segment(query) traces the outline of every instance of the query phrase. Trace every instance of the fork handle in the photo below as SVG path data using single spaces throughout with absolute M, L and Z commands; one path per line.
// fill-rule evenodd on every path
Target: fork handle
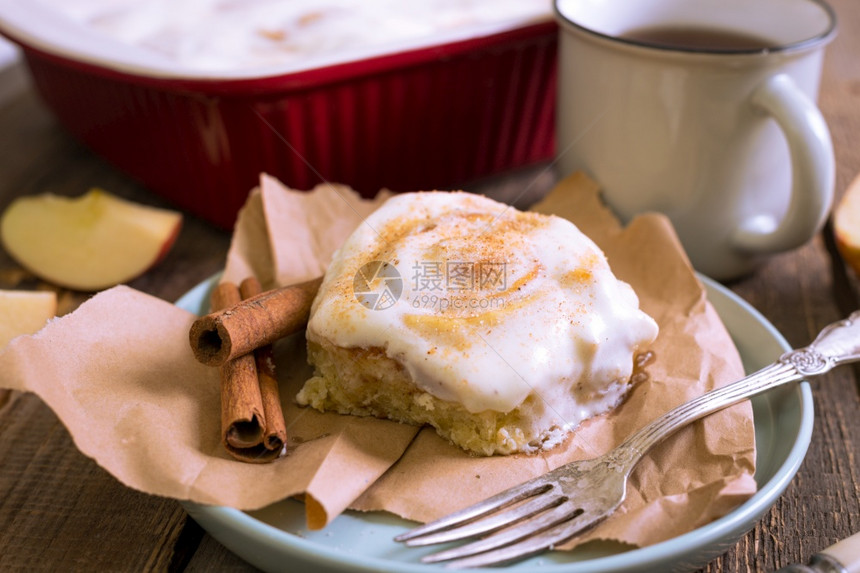
M 666 413 L 628 438 L 622 446 L 614 450 L 627 458 L 615 460 L 630 470 L 650 448 L 677 429 L 705 416 L 763 392 L 781 385 L 824 374 L 839 365 L 860 360 L 860 311 L 856 311 L 847 318 L 829 325 L 823 329 L 809 346 L 787 352 L 772 364 L 740 380 L 709 392 L 685 403 Z

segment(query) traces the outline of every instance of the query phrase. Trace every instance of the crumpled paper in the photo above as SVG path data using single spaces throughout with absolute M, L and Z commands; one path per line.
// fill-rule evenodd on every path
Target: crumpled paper
M 579 173 L 561 182 L 535 209 L 569 218 L 605 250 L 615 274 L 634 285 L 643 309 L 656 319 L 662 330 L 652 349 L 657 359 L 647 367 L 648 379 L 636 385 L 617 411 L 586 422 L 561 446 L 543 454 L 475 458 L 442 440 L 433 431 L 382 420 L 320 413 L 294 405 L 293 398 L 310 372 L 305 362 L 303 336 L 292 336 L 275 346 L 288 434 L 288 455 L 268 465 L 246 464 L 231 459 L 221 447 L 217 370 L 196 363 L 186 339 L 194 315 L 169 303 L 122 286 L 99 293 L 70 315 L 56 319 L 35 335 L 19 337 L 0 353 L 0 386 L 37 393 L 66 425 L 78 448 L 128 486 L 152 494 L 249 510 L 304 493 L 309 527 L 323 527 L 345 509 L 384 510 L 415 520 L 429 520 L 572 460 L 601 454 L 665 411 L 696 395 L 739 378 L 743 373 L 736 348 L 705 295 L 665 217 L 643 214 L 623 229 L 600 202 L 597 185 Z M 633 473 L 627 499 L 615 515 L 587 536 L 641 545 L 662 541 L 718 518 L 754 493 L 754 430 L 751 407 L 744 402 L 683 429 L 648 453 Z M 321 275 L 337 245 L 386 197 L 365 201 L 347 188 L 324 185 L 305 193 L 292 191 L 264 175 L 240 214 L 223 277 L 238 281 L 253 272 L 268 288 Z

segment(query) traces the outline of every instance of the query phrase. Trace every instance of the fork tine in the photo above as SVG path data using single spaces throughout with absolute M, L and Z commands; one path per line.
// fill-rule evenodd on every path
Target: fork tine
M 446 564 L 446 568 L 459 569 L 497 565 L 518 561 L 552 548 L 569 540 L 595 526 L 606 518 L 611 512 L 606 511 L 595 514 L 579 514 L 570 519 L 557 524 L 536 535 L 529 536 L 508 545 L 478 553 L 473 552 L 469 555 L 461 558 L 455 556 L 447 557 L 450 561 Z M 433 554 L 427 557 L 432 558 L 440 554 Z M 470 547 L 466 545 L 459 549 Z
M 498 510 L 518 502 L 546 492 L 553 487 L 542 478 L 535 478 L 526 482 L 503 491 L 483 501 L 406 532 L 395 537 L 396 541 L 409 541 L 419 537 L 468 523 L 490 514 Z
M 559 495 L 552 495 L 549 491 L 529 499 L 521 505 L 508 510 L 491 514 L 485 518 L 466 522 L 462 525 L 434 533 L 427 534 L 407 541 L 407 546 L 423 546 L 444 543 L 466 539 L 482 535 L 496 531 L 524 520 L 548 509 L 554 508 L 567 500 L 567 498 Z
M 462 546 L 441 551 L 424 557 L 422 561 L 428 563 L 432 563 L 463 558 L 500 548 L 524 540 L 528 540 L 561 523 L 565 523 L 577 517 L 583 513 L 579 505 L 575 502 L 565 498 L 563 502 L 555 507 L 529 520 L 505 529 L 497 533 Z

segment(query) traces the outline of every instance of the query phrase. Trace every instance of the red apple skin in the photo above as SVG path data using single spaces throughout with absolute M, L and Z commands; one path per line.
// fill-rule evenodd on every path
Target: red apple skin
M 155 259 L 150 266 L 143 271 L 140 276 L 153 269 L 154 268 L 165 259 L 177 241 L 181 233 L 182 227 L 182 219 L 179 219 L 174 229 L 170 235 L 165 241 Z

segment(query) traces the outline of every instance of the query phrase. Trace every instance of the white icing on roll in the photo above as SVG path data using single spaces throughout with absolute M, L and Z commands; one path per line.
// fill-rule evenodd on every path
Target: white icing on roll
M 656 339 L 657 324 L 638 307 L 638 298 L 630 286 L 614 277 L 601 250 L 569 221 L 557 217 L 519 211 L 490 199 L 466 193 L 426 192 L 395 195 L 365 221 L 335 254 L 312 310 L 308 328 L 308 339 L 323 338 L 342 348 L 381 348 L 407 370 L 418 387 L 440 399 L 460 403 L 470 412 L 493 411 L 510 412 L 533 393 L 568 426 L 615 406 L 627 389 L 635 353 Z M 381 294 L 387 286 L 395 300 L 355 297 L 355 288 Z M 357 275 L 363 268 L 377 277 Z

